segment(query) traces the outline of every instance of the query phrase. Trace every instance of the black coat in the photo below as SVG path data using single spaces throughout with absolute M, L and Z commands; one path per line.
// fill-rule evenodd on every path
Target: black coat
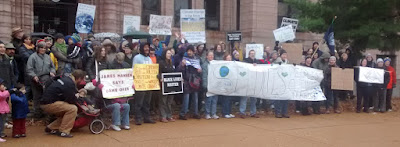
M 95 58 L 91 57 L 93 58 L 89 58 L 87 63 L 86 64 L 86 71 L 89 76 L 90 80 L 92 80 L 96 78 L 96 71 Z M 111 68 L 109 63 L 106 62 L 108 61 L 99 61 L 98 64 L 98 72 L 99 72 L 104 69 L 109 69 Z
M 51 83 L 49 87 L 47 87 L 43 94 L 41 102 L 42 105 L 51 104 L 57 101 L 63 101 L 71 104 L 75 104 L 77 101 L 77 97 L 74 95 L 79 92 L 78 91 L 74 81 L 73 81 L 71 77 L 62 77 L 58 79 L 57 79 Z
M 387 88 L 387 86 L 390 80 L 390 74 L 387 70 L 386 67 L 381 68 L 377 67 L 376 68 L 380 69 L 384 69 L 385 70 L 384 79 L 384 83 L 382 84 L 374 84 L 373 86 L 377 88 Z
M 261 63 L 260 60 L 254 59 L 254 60 L 250 58 L 246 58 L 245 57 L 244 62 L 254 64 L 254 63 L 259 64 Z
M 4 81 L 4 86 L 5 86 L 9 89 L 16 85 L 16 80 L 14 75 L 14 71 L 12 65 L 11 65 L 9 57 L 6 55 L 0 55 L 0 79 L 1 77 Z
M 351 60 L 349 59 L 348 59 L 345 61 L 344 62 L 342 58 L 339 62 L 339 67 L 342 68 L 353 68 L 353 64 Z
M 359 68 L 354 68 L 354 80 L 357 84 L 357 87 L 371 87 L 372 85 L 373 84 L 363 82 L 359 82 Z

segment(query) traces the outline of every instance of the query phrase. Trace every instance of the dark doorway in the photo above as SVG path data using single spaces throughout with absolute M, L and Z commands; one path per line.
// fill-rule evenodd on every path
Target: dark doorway
M 48 33 L 52 35 L 59 32 L 65 35 L 74 33 L 75 31 L 74 25 L 77 6 L 77 0 L 38 0 L 34 0 L 34 32 L 43 32 Z M 54 1 L 59 1 L 55 3 Z

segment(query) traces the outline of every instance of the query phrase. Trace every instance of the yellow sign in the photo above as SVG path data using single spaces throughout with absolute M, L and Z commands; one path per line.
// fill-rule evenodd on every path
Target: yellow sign
M 160 89 L 159 80 L 157 77 L 159 73 L 159 65 L 157 64 L 135 64 L 134 67 L 133 76 L 134 74 L 134 80 L 135 90 L 138 91 L 161 90 Z

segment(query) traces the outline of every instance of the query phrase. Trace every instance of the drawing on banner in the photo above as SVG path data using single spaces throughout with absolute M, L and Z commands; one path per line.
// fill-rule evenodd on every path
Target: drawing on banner
M 132 89 L 133 81 L 132 69 L 111 69 L 109 70 L 101 70 L 100 73 L 100 79 L 101 83 L 105 86 L 102 89 L 102 93 L 104 98 L 111 99 L 116 98 L 127 97 L 132 96 L 135 92 L 133 88 Z
M 202 43 L 206 43 L 205 32 L 205 10 L 203 9 L 181 9 L 180 12 L 181 32 L 184 37 L 185 35 L 186 40 L 190 43 L 197 43 L 201 42 Z
M 290 61 L 290 63 L 300 64 L 301 63 L 305 60 L 302 55 L 303 51 L 303 44 L 301 43 L 282 43 L 282 47 L 287 53 L 289 57 Z
M 182 73 L 162 73 L 162 91 L 163 95 L 177 94 L 182 93 L 183 93 L 183 80 Z
M 135 31 L 139 31 L 140 29 L 140 18 L 141 20 L 140 16 L 124 15 L 123 30 L 123 34 L 131 33 Z
M 354 87 L 354 69 L 346 68 L 345 69 L 339 68 L 332 68 L 332 74 L 331 85 L 331 89 L 338 90 L 346 90 L 353 91 Z
M 286 27 L 284 26 L 292 25 L 293 29 L 293 32 L 296 32 L 298 25 L 299 20 L 298 19 L 294 19 L 285 17 L 284 16 L 281 23 L 281 27 Z
M 160 35 L 169 35 L 173 34 L 171 32 L 172 18 L 173 20 L 172 16 L 162 16 L 150 14 L 152 15 L 150 15 L 149 34 Z
M 238 96 L 255 97 L 264 99 L 283 100 L 293 100 L 316 101 L 320 101 L 326 99 L 320 87 L 320 83 L 323 78 L 322 70 L 319 70 L 301 66 L 285 65 L 274 66 L 268 65 L 261 65 L 253 66 L 252 64 L 228 61 L 212 61 L 209 66 L 208 91 L 207 95 L 221 95 Z
M 249 56 L 249 52 L 252 50 L 256 51 L 255 52 L 255 58 L 258 59 L 263 59 L 264 49 L 264 45 L 262 44 L 246 44 L 246 58 L 250 57 Z
M 294 33 L 291 25 L 287 25 L 289 26 L 282 27 L 273 31 L 274 36 L 276 41 L 282 42 L 291 41 L 295 39 L 295 31 Z
M 379 69 L 366 67 L 359 67 L 359 82 L 371 83 L 382 84 L 384 83 L 384 75 L 385 71 L 383 69 Z
M 95 15 L 96 6 L 92 5 L 85 4 L 81 3 L 78 3 L 77 11 L 76 13 L 75 28 L 77 32 L 82 33 L 88 33 L 92 31 Z
M 135 90 L 138 91 L 145 91 L 156 90 L 160 90 L 160 83 L 158 78 L 157 77 L 159 73 L 159 65 L 157 64 L 135 64 L 134 66 L 134 70 L 133 70 Z

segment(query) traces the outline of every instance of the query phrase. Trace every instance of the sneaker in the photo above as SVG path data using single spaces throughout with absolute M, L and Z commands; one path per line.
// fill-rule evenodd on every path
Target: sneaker
M 118 126 L 114 125 L 110 125 L 111 128 L 116 131 L 121 131 L 121 128 Z
M 14 135 L 11 137 L 16 138 L 20 138 L 20 135 L 16 134 L 18 135 Z
M 213 115 L 212 118 L 215 119 L 219 119 L 219 116 L 217 115 Z
M 12 129 L 13 127 L 13 125 L 8 123 L 5 123 L 4 127 L 7 129 Z
M 233 118 L 229 115 L 225 115 L 224 118 Z
M 297 113 L 300 113 L 300 111 L 298 110 L 294 111 Z
M 167 123 L 168 123 L 168 120 L 166 118 L 162 118 L 160 121 L 160 122 Z
M 179 119 L 182 120 L 187 120 L 186 116 L 179 115 Z
M 335 113 L 340 114 L 342 112 L 339 110 L 335 110 Z
M 50 128 L 46 127 L 45 130 L 46 133 L 54 135 L 58 133 L 57 132 L 56 130 L 51 130 Z
M 240 118 L 245 119 L 246 117 L 246 115 L 242 114 L 240 114 Z
M 276 114 L 275 117 L 278 118 L 282 118 L 282 115 L 278 114 Z
M 122 129 L 126 130 L 130 130 L 130 127 L 128 126 L 121 126 Z
M 250 116 L 256 118 L 261 118 L 256 114 L 252 115 Z
M 144 119 L 144 123 L 146 123 L 155 124 L 156 122 L 150 119 L 146 119 L 145 121 Z
M 20 137 L 26 137 L 26 134 L 21 134 Z
M 283 118 L 290 118 L 290 116 L 288 115 L 282 115 Z
M 72 138 L 73 136 L 73 135 L 62 132 L 61 131 L 58 135 L 58 136 L 68 138 Z
M 210 115 L 206 115 L 205 118 L 206 119 L 208 120 L 212 118 L 211 117 Z
M 390 112 L 394 111 L 391 109 L 386 110 L 389 112 Z
M 7 136 L 7 135 L 3 133 L 3 134 L 0 135 L 0 138 L 6 138 Z
M 139 120 L 135 120 L 135 125 L 142 125 L 141 121 Z
M 193 118 L 197 119 L 201 119 L 202 118 L 198 115 L 194 115 Z
M 330 111 L 328 110 L 324 113 L 326 114 L 330 114 Z
M 6 142 L 6 140 L 1 138 L 0 137 L 0 142 Z
M 173 118 L 168 118 L 167 120 L 170 122 L 174 122 L 177 121 Z
M 230 115 L 231 118 L 235 118 L 235 115 L 231 114 Z

